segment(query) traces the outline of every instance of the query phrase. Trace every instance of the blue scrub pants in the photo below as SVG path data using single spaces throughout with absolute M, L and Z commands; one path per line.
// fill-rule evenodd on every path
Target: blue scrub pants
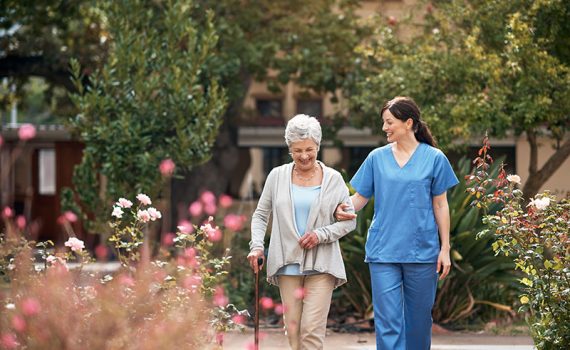
M 438 275 L 436 271 L 436 263 L 369 263 L 372 285 L 372 290 L 377 350 L 429 350 L 431 345 L 431 334 L 432 320 L 431 313 L 435 299 Z

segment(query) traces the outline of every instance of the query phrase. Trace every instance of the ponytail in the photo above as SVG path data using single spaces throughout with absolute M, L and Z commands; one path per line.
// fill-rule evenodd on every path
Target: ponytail
M 416 139 L 420 142 L 426 143 L 433 147 L 434 147 L 438 148 L 437 143 L 432 134 L 427 124 L 423 120 L 419 120 L 417 123 L 417 127 L 415 128 L 414 132 Z

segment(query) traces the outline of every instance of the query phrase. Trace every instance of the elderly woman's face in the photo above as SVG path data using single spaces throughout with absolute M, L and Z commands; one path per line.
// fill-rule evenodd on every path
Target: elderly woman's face
M 301 141 L 293 142 L 290 147 L 290 152 L 293 159 L 296 167 L 300 170 L 309 170 L 315 166 L 318 150 L 318 146 L 315 142 L 310 139 L 306 139 Z

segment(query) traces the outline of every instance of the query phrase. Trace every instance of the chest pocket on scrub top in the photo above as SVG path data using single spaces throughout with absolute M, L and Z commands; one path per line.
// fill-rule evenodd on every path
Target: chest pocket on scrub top
M 431 195 L 431 181 L 428 179 L 423 179 L 425 180 L 413 181 L 408 185 L 410 205 L 411 208 L 430 209 L 432 200 Z

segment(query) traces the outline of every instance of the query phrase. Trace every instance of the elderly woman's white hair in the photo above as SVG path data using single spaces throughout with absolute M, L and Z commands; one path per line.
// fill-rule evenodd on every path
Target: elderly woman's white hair
M 321 127 L 319 122 L 316 118 L 303 114 L 298 114 L 289 120 L 286 127 L 285 134 L 285 140 L 288 147 L 290 147 L 292 143 L 305 140 L 310 139 L 316 143 L 319 148 L 320 146 L 322 135 Z

